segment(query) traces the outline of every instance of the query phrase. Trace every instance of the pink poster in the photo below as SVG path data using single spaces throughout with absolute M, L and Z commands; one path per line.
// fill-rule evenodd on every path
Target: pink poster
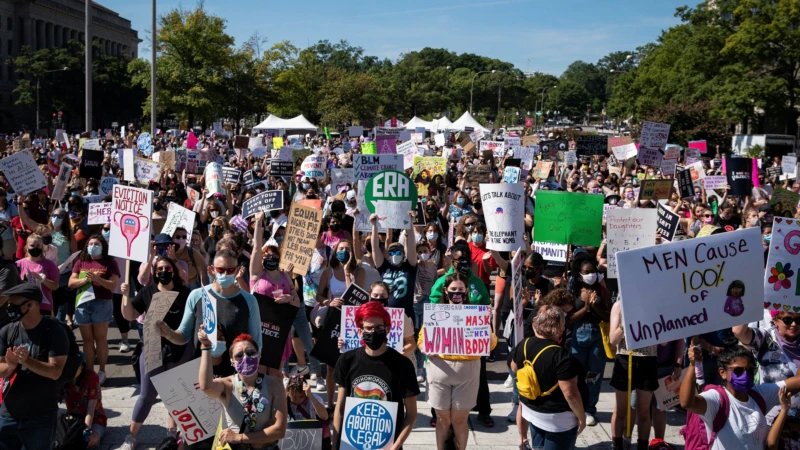
M 688 144 L 688 148 L 694 148 L 699 149 L 700 153 L 705 154 L 707 151 L 707 143 L 704 139 L 700 141 L 690 141 Z
M 377 154 L 396 154 L 396 136 L 377 136 Z

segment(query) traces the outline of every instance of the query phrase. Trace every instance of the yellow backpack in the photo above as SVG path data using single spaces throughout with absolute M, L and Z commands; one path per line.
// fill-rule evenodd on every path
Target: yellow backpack
M 549 395 L 558 387 L 558 383 L 548 390 L 544 392 L 542 392 L 538 379 L 533 367 L 538 358 L 547 350 L 551 348 L 560 348 L 556 345 L 551 345 L 547 346 L 537 353 L 533 361 L 528 361 L 527 356 L 527 347 L 529 338 L 524 341 L 524 366 L 517 370 L 517 386 L 520 396 L 532 400 Z

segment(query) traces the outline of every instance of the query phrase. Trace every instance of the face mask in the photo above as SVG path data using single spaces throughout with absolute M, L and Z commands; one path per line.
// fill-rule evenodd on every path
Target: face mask
M 157 247 L 156 251 L 158 256 L 165 257 L 167 257 L 168 253 L 168 248 L 166 247 Z
M 702 194 L 700 193 L 696 193 L 695 196 L 696 199 L 700 199 L 702 196 Z
M 382 345 L 386 342 L 387 338 L 387 332 L 383 331 L 367 332 L 366 331 L 362 333 L 362 339 L 367 347 L 374 351 L 380 349 Z
M 585 275 L 581 275 L 582 277 L 583 282 L 588 285 L 593 285 L 597 280 L 597 273 L 590 273 L 592 274 Z
M 63 222 L 63 219 L 54 217 L 55 218 L 51 218 L 51 223 L 53 226 L 53 227 L 57 228 L 61 226 Z
M 21 305 L 16 305 L 8 303 L 5 309 L 8 317 L 12 322 L 17 322 L 22 319 L 29 310 L 24 313 L 21 310 Z
M 210 216 L 213 218 L 217 218 L 219 216 L 219 212 L 215 210 L 210 212 Z
M 428 261 L 431 255 L 430 253 L 420 253 L 418 256 L 421 261 Z
M 283 240 L 283 237 L 281 236 L 273 238 L 275 239 L 275 240 L 278 244 L 280 246 Z
M 42 238 L 43 243 L 46 245 L 51 245 L 52 243 L 52 236 L 46 236 Z
M 80 215 L 81 214 L 77 211 L 73 210 L 68 213 L 70 219 L 74 220 L 78 218 Z
M 340 224 L 336 223 L 335 224 L 331 224 L 329 225 L 329 229 L 333 232 L 337 232 L 340 230 L 341 226 Z
M 70 192 L 71 196 L 80 196 L 80 192 L 78 191 L 72 191 Z
M 187 241 L 183 240 L 179 240 L 176 242 L 178 246 L 178 250 L 182 250 L 186 247 Z
M 171 173 L 169 175 L 168 173 L 168 178 L 173 179 L 175 178 L 175 175 Z
M 632 192 L 628 192 L 625 194 L 627 199 L 633 199 L 634 197 L 634 193 Z
M 92 245 L 88 247 L 88 251 L 89 255 L 93 257 L 97 257 L 101 255 L 102 253 L 102 247 L 99 245 Z
M 708 217 L 704 218 L 704 223 L 707 224 L 712 224 L 714 220 L 714 218 L 712 217 Z
M 435 207 L 428 207 L 427 209 L 426 207 L 426 211 L 429 215 L 433 215 L 437 213 L 437 208 Z
M 595 194 L 600 193 L 600 189 L 598 188 L 592 188 L 591 192 Z
M 165 201 L 168 202 L 175 202 L 175 197 L 169 196 L 165 198 Z
M 760 219 L 756 217 L 757 218 L 753 218 L 749 219 L 749 222 L 750 226 L 757 226 L 760 221 Z
M 457 199 L 457 203 L 459 206 L 463 206 L 465 203 L 465 198 L 462 197 Z
M 473 243 L 474 243 L 478 244 L 483 243 L 484 240 L 483 235 L 479 234 L 472 234 L 471 238 L 472 238 Z
M 474 203 L 473 205 L 474 209 L 478 210 L 482 210 L 482 203 Z
M 216 280 L 223 289 L 227 288 L 233 285 L 235 281 L 235 275 L 231 274 L 232 275 L 224 274 L 216 274 Z
M 237 373 L 242 376 L 247 377 L 254 375 L 258 369 L 258 363 L 259 359 L 256 355 L 252 357 L 246 356 L 241 360 L 234 363 L 234 367 Z
M 754 384 L 754 374 L 751 374 L 746 371 L 740 376 L 738 376 L 732 371 L 728 373 L 730 378 L 728 382 L 736 393 L 745 393 L 749 391 L 753 388 Z
M 399 266 L 403 261 L 403 255 L 394 255 L 390 257 L 390 261 L 392 265 Z
M 271 255 L 267 255 L 263 261 L 263 265 L 266 270 L 271 271 L 277 270 L 279 266 L 279 256 Z
M 216 227 L 212 227 L 212 233 L 217 236 L 221 235 L 223 231 L 222 227 L 218 227 L 214 226 Z
M 438 240 L 438 233 L 434 232 L 428 232 L 426 235 L 427 240 L 430 241 L 435 241 L 437 238 Z
M 164 271 L 165 272 L 160 272 L 156 274 L 156 280 L 162 285 L 167 285 L 172 282 L 173 278 L 173 274 L 172 272 Z
M 102 237 L 108 241 L 110 237 L 110 230 L 108 231 L 102 231 L 101 233 Z
M 772 243 L 771 242 L 771 233 L 763 236 L 763 240 L 768 244 Z
M 303 182 L 302 187 L 304 190 L 308 190 L 310 188 L 310 184 L 308 183 L 304 183 Z
M 464 188 L 464 193 L 467 195 L 469 195 L 471 191 L 471 189 L 470 188 L 466 188 L 465 190 Z
M 525 278 L 530 280 L 536 278 L 538 274 L 536 270 L 534 269 L 524 269 L 523 275 L 524 273 Z
M 337 260 L 342 263 L 346 263 L 349 261 L 350 257 L 350 252 L 346 250 L 341 250 L 343 251 L 337 251 L 336 254 Z
M 39 248 L 36 247 L 28 249 L 28 252 L 33 258 L 41 256 L 42 252 L 42 248 Z
M 464 302 L 465 294 L 466 293 L 458 292 L 447 292 L 448 297 L 451 303 L 456 304 L 461 304 Z
M 470 262 L 466 261 L 460 261 L 457 263 L 456 270 L 459 272 L 466 275 L 470 272 L 470 266 L 471 266 Z

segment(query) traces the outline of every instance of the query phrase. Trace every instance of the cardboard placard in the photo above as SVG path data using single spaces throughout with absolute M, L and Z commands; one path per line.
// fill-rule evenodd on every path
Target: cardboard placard
M 343 168 L 339 169 L 331 169 L 331 194 L 334 195 L 350 188 L 353 184 L 355 173 L 353 168 Z
M 483 165 L 471 165 L 467 167 L 464 176 L 465 185 L 470 186 L 474 186 L 481 183 L 490 183 L 492 174 L 491 167 L 485 164 Z
M 491 141 L 481 140 L 479 145 L 479 149 L 482 153 L 485 151 L 490 151 L 493 157 L 499 157 L 501 158 L 505 156 L 505 147 L 504 142 L 500 141 Z
M 751 158 L 726 158 L 725 161 L 727 181 L 731 189 L 730 195 L 740 197 L 748 196 L 752 193 L 753 183 L 752 177 L 753 165 Z
M 62 200 L 66 191 L 66 187 L 69 181 L 73 167 L 66 163 L 61 163 L 56 183 L 53 189 L 51 197 L 53 200 L 60 201 Z M 103 183 L 101 183 L 101 191 L 103 187 Z M 103 191 L 104 194 L 108 194 L 107 192 Z
M 619 147 L 624 146 L 628 144 L 632 144 L 633 142 L 630 136 L 619 136 L 617 137 L 608 137 L 607 146 L 607 151 L 609 154 L 613 153 L 613 147 Z
M 103 225 L 111 222 L 110 218 L 111 214 L 111 210 L 112 202 L 105 203 L 93 203 L 89 204 L 88 225 Z
M 486 242 L 486 249 L 501 251 L 511 251 L 525 245 L 524 240 L 525 225 L 524 221 L 525 211 L 524 186 L 519 183 L 512 184 L 504 183 L 480 184 L 480 193 L 485 215 L 487 229 Z
M 605 135 L 584 135 L 582 136 L 577 136 L 576 141 L 576 151 L 577 155 L 586 156 L 598 156 L 607 154 L 608 148 L 608 137 Z
M 394 155 L 354 155 L 353 163 L 354 173 L 354 181 L 363 180 L 368 180 L 378 173 L 385 170 L 393 170 L 404 171 L 403 155 Z
M 473 356 L 486 356 L 490 353 L 491 339 L 491 330 L 489 318 L 489 306 L 485 305 L 443 304 L 436 304 L 426 303 L 423 317 L 424 331 L 422 340 L 423 346 L 423 351 L 426 355 Z
M 287 220 L 285 237 L 280 249 L 280 268 L 285 271 L 289 264 L 293 264 L 293 272 L 298 275 L 303 276 L 307 273 L 311 258 L 316 247 L 316 242 L 319 235 L 323 214 L 323 210 L 308 207 L 297 204 L 292 204 Z
M 340 450 L 380 450 L 389 449 L 393 446 L 395 432 L 397 425 L 397 402 L 387 402 L 385 393 L 381 387 L 370 391 L 369 393 L 378 392 L 381 400 L 351 397 L 347 397 L 344 409 L 340 446 Z
M 604 195 L 553 191 L 537 191 L 535 213 L 538 226 L 534 226 L 534 241 L 583 246 L 599 246 L 601 241 L 602 218 L 604 199 Z
M 677 159 L 663 159 L 662 162 L 661 169 L 663 176 L 668 177 L 674 177 L 677 166 Z
M 194 221 L 197 213 L 191 210 L 185 208 L 176 203 L 170 202 L 168 205 L 168 214 L 165 223 L 160 232 L 167 234 L 172 238 L 177 228 L 184 228 L 187 232 L 187 242 L 190 241 L 194 227 Z
M 660 167 L 665 151 L 669 136 L 670 125 L 668 124 L 644 121 L 642 125 L 642 130 L 640 136 L 639 145 L 638 160 L 641 165 L 653 167 Z
M 249 136 L 243 135 L 238 135 L 234 137 L 234 148 L 237 149 L 245 149 L 249 148 L 249 143 L 250 139 Z
M 4 158 L 0 160 L 0 167 L 7 180 L 14 190 L 14 193 L 18 195 L 26 195 L 48 186 L 45 178 L 32 155 L 28 150 L 24 150 Z
M 640 200 L 663 199 L 669 199 L 674 180 L 668 179 L 664 180 L 654 179 L 649 179 L 647 180 L 642 180 L 640 185 L 639 198 Z
M 769 205 L 774 212 L 776 216 L 793 217 L 796 206 L 800 203 L 800 195 L 792 191 L 779 186 L 776 186 L 773 194 L 770 199 Z
M 283 191 L 279 190 L 272 190 L 263 192 L 243 202 L 241 217 L 246 219 L 255 215 L 259 212 L 266 212 L 274 210 L 280 210 L 284 207 L 283 203 L 284 198 Z
M 656 241 L 657 217 L 657 211 L 652 209 L 636 208 L 612 209 L 607 211 L 606 229 L 607 233 L 607 273 L 609 278 L 618 278 L 617 252 L 655 245 Z
M 341 310 L 340 337 L 344 342 L 344 346 L 339 350 L 342 353 L 353 350 L 362 346 L 360 337 L 357 332 L 357 326 L 355 322 L 355 315 L 359 306 L 342 305 Z M 391 327 L 387 329 L 387 345 L 402 354 L 403 348 L 403 339 L 405 312 L 404 308 L 386 308 L 391 318 Z
M 149 373 L 153 370 L 163 366 L 161 335 L 156 322 L 163 320 L 166 316 L 178 295 L 178 291 L 160 291 L 153 295 L 144 320 L 143 329 L 144 336 L 141 357 L 145 358 L 145 373 Z
M 546 180 L 548 178 L 549 174 L 555 162 L 551 161 L 538 161 L 533 171 L 533 175 L 535 178 L 542 179 Z
M 159 179 L 162 166 L 159 162 L 140 158 L 134 158 L 134 167 L 135 181 L 143 184 L 147 184 L 151 182 L 157 182 Z
M 278 446 L 281 450 L 322 450 L 323 434 L 323 423 L 318 420 L 293 420 L 287 422 L 284 437 L 279 441 Z

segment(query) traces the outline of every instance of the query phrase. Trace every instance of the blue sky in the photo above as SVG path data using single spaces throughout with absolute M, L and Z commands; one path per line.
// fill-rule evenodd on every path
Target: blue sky
M 675 8 L 687 4 L 693 6 L 700 0 L 550 0 L 413 0 L 391 1 L 382 0 L 335 2 L 316 0 L 206 0 L 204 4 L 208 11 L 227 20 L 227 32 L 235 38 L 238 45 L 257 32 L 268 39 L 267 46 L 286 39 L 302 48 L 323 38 L 337 43 L 341 38 L 364 48 L 366 54 L 396 60 L 401 53 L 431 47 L 445 48 L 456 53 L 474 53 L 511 62 L 522 71 L 538 71 L 559 75 L 574 60 L 594 62 L 612 51 L 630 50 L 656 39 L 664 30 L 680 22 L 674 16 Z M 102 4 L 129 19 L 141 38 L 140 55 L 149 57 L 149 38 L 151 18 L 150 2 L 123 0 L 98 0 Z M 177 7 L 193 8 L 198 4 L 192 1 L 158 0 L 159 15 Z

